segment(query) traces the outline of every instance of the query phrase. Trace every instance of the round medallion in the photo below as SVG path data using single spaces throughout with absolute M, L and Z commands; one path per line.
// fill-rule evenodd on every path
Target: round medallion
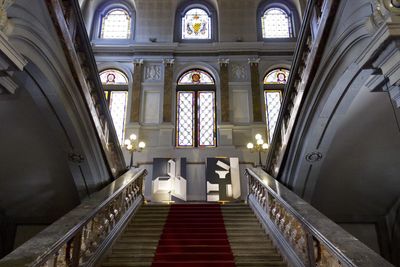
M 305 157 L 308 162 L 316 162 L 322 159 L 322 153 L 315 151 L 313 152 L 312 152 L 306 155 L 306 157 Z
M 192 78 L 192 82 L 195 83 L 200 83 L 200 74 L 196 73 L 194 74 L 193 74 L 191 78 Z

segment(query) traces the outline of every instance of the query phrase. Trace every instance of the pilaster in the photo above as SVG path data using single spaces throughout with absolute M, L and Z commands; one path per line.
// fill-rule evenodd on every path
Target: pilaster
M 174 59 L 165 59 L 163 60 L 164 66 L 164 88 L 163 109 L 163 122 L 168 122 L 168 123 L 172 122 L 172 98 L 173 70 Z
M 143 59 L 137 59 L 132 63 L 134 64 L 133 83 L 132 87 L 131 116 L 130 121 L 133 122 L 139 122 L 140 118 L 140 111 L 141 95 L 142 87 Z
M 219 59 L 220 71 L 220 86 L 221 92 L 221 119 L 222 123 L 230 122 L 230 116 L 229 95 L 229 72 L 228 67 L 229 63 L 229 59 Z
M 260 58 L 253 58 L 248 60 L 250 66 L 251 82 L 252 93 L 253 115 L 253 121 L 256 122 L 262 122 L 262 110 L 260 98 L 260 94 L 259 73 L 259 66 Z

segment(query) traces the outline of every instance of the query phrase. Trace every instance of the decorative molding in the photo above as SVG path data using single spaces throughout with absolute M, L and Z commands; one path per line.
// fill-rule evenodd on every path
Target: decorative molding
M 23 55 L 19 53 L 9 41 L 8 38 L 5 33 L 4 33 L 0 31 L 0 48 L 1 54 L 5 54 L 0 56 L 0 70 L 18 70 L 22 71 L 24 67 L 28 62 L 24 57 Z M 5 62 L 3 62 L 2 58 L 5 58 L 3 57 L 7 58 Z M 4 64 L 8 64 L 7 68 L 5 68 Z
M 384 15 L 382 11 L 382 4 L 378 2 L 377 2 L 372 15 L 371 17 L 374 23 L 377 27 L 381 26 L 384 22 L 385 18 L 384 19 Z
M 233 63 L 235 64 L 231 64 L 230 73 L 231 71 L 231 76 L 233 81 L 244 81 L 248 80 L 248 72 L 246 67 L 247 67 L 246 65 L 238 63 Z
M 28 62 L 12 45 L 8 40 L 7 36 L 0 30 L 0 95 L 9 94 L 9 93 L 14 94 L 18 86 L 12 79 L 14 71 L 22 71 L 24 67 Z M 2 3 L 0 0 L 0 4 L 4 4 L 4 0 Z M 0 18 L 2 11 L 0 8 Z
M 11 6 L 15 1 L 16 0 L 0 0 L 0 31 L 5 31 L 7 27 L 8 23 L 8 21 L 7 8 Z
M 10 77 L 4 76 L 5 77 L 0 77 L 0 95 L 9 94 L 9 93 L 14 94 L 18 86 Z
M 161 80 L 161 67 L 160 65 L 156 65 L 152 64 L 153 65 L 146 65 L 144 68 L 144 80 L 149 81 L 157 81 Z
M 127 52 L 134 54 L 138 57 L 144 58 L 148 56 L 152 59 L 154 55 L 159 56 L 162 54 L 162 56 L 167 58 L 171 55 L 178 56 L 183 54 L 184 56 L 190 55 L 198 57 L 209 56 L 216 57 L 220 56 L 225 57 L 233 55 L 240 55 L 248 57 L 268 55 L 281 56 L 287 56 L 289 60 L 293 55 L 296 43 L 295 41 L 284 42 L 277 41 L 272 43 L 256 42 L 233 42 L 205 43 L 200 46 L 192 46 L 180 45 L 176 43 L 135 43 L 127 45 L 102 45 L 92 44 L 93 52 L 101 54 L 106 54 L 110 56 L 125 56 Z
M 372 64 L 374 68 L 381 70 L 381 80 L 386 82 L 383 87 L 382 91 L 388 91 L 392 100 L 393 100 L 397 107 L 400 108 L 400 63 L 398 60 L 400 57 L 400 41 L 396 40 L 391 40 L 386 46 L 382 48 L 381 53 L 377 56 Z M 393 35 L 392 38 L 398 38 L 400 34 L 399 32 L 398 35 Z

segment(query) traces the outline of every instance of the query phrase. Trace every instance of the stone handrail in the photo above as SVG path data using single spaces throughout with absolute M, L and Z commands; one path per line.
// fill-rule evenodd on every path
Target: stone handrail
M 362 267 L 373 266 L 388 267 L 392 265 L 369 248 L 314 208 L 261 169 L 250 168 L 246 170 L 246 175 L 248 179 L 248 200 L 249 204 L 261 221 L 264 226 L 268 229 L 277 246 L 290 264 L 293 266 L 319 266 L 324 267 L 357 266 Z
M 0 260 L 0 267 L 20 267 L 24 266 L 28 267 L 89 266 L 94 266 L 108 248 L 119 234 L 125 227 L 131 217 L 137 209 L 143 202 L 143 184 L 144 178 L 147 173 L 146 169 L 130 170 L 100 191 L 92 195 L 80 205 L 41 232 L 8 255 Z
M 331 25 L 338 3 L 336 0 L 309 0 L 305 10 L 302 23 L 288 80 L 284 91 L 283 102 L 269 151 L 266 164 L 266 171 L 276 178 L 284 159 L 285 155 L 296 121 L 299 112 L 305 95 L 309 86 L 313 83 L 313 78 L 321 58 L 321 54 L 325 46 L 326 38 L 330 31 Z
M 80 88 L 83 99 L 85 100 L 93 122 L 93 126 L 96 130 L 112 175 L 117 177 L 126 170 L 125 161 L 123 155 L 104 94 L 97 67 L 88 36 L 86 30 L 79 5 L 78 0 L 46 0 L 48 9 L 62 44 L 71 70 L 78 86 Z

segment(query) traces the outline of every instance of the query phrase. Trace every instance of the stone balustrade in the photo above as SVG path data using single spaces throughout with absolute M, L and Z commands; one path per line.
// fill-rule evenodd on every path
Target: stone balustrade
M 144 202 L 143 193 L 143 182 L 146 175 L 147 171 L 143 169 L 136 169 L 129 171 L 113 182 L 102 190 L 94 194 L 77 207 L 63 217 L 15 250 L 12 253 L 0 260 L 0 267 L 31 266 L 39 267 L 82 266 L 94 266 L 118 235 L 124 228 L 137 209 Z
M 329 33 L 332 19 L 337 7 L 338 3 L 333 0 L 316 0 L 312 1 L 308 1 L 303 18 L 303 20 L 296 47 L 294 56 L 287 83 L 285 87 L 282 107 L 269 151 L 266 168 L 267 172 L 276 177 L 278 174 L 284 158 L 285 152 L 301 106 L 304 96 L 312 82 L 320 60 L 320 56 L 326 43 L 326 38 Z
M 323 267 L 358 266 L 392 266 L 391 264 L 330 220 L 262 170 L 253 169 L 246 169 L 246 175 L 248 179 L 248 200 L 249 204 L 271 236 L 275 240 L 275 244 L 286 258 L 290 265 L 295 266 L 319 266 Z
M 113 125 L 112 118 L 105 98 L 104 91 L 99 76 L 99 74 L 80 9 L 79 4 L 77 0 L 68 1 L 62 0 L 51 0 L 46 2 L 54 24 L 58 30 L 58 34 L 63 45 L 70 68 L 82 93 L 82 96 L 86 102 L 93 120 L 94 126 L 96 129 L 105 155 L 109 164 L 113 176 L 118 177 L 126 168 L 125 162 L 119 142 L 118 137 Z

